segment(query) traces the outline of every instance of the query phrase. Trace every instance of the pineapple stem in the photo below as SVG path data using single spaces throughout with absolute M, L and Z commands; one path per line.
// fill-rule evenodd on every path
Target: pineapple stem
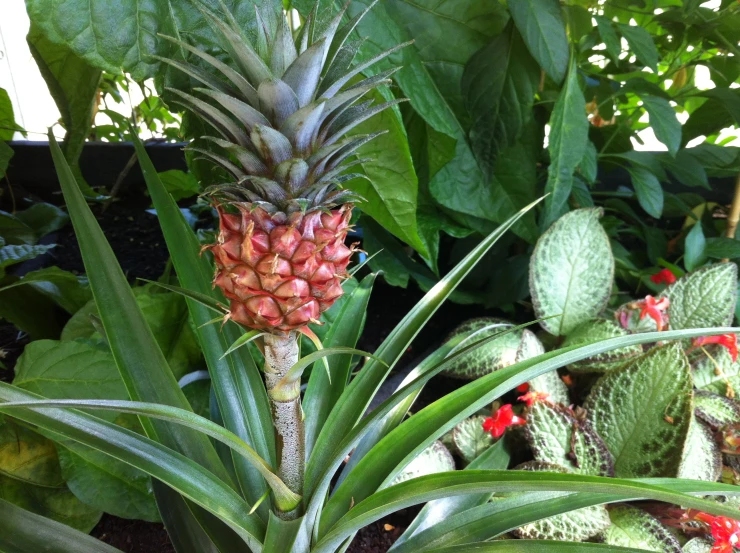
M 299 359 L 299 349 L 296 331 L 284 336 L 269 334 L 264 336 L 265 379 L 272 410 L 273 422 L 276 434 L 277 457 L 279 461 L 278 474 L 290 490 L 299 495 L 303 493 L 305 454 L 305 428 L 299 386 L 292 397 L 286 397 L 284 392 L 278 393 L 276 386 Z M 297 517 L 299 513 L 295 510 L 288 512 L 278 512 L 281 518 L 289 520 Z

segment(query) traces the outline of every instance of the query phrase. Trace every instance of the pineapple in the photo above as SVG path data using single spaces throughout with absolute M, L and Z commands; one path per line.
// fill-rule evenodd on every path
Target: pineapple
M 217 243 L 209 247 L 217 261 L 214 282 L 230 301 L 229 318 L 247 327 L 282 336 L 315 321 L 342 295 L 342 280 L 348 277 L 347 266 L 354 249 L 344 244 L 354 203 L 363 199 L 341 185 L 357 175 L 346 170 L 369 159 L 357 159 L 356 150 L 379 134 L 345 136 L 353 127 L 402 100 L 373 105 L 373 101 L 359 101 L 370 91 L 389 82 L 393 69 L 361 80 L 360 73 L 404 45 L 400 45 L 354 67 L 353 60 L 363 41 L 348 39 L 367 9 L 340 26 L 347 6 L 322 26 L 315 7 L 295 39 L 283 14 L 258 14 L 258 37 L 254 43 L 247 39 L 222 3 L 225 19 L 202 5 L 198 7 L 222 40 L 223 46 L 234 67 L 176 38 L 163 36 L 200 60 L 201 66 L 178 60 L 159 58 L 205 85 L 194 89 L 195 95 L 172 89 L 179 102 L 211 124 L 218 136 L 204 136 L 212 148 L 192 148 L 228 172 L 230 181 L 205 189 L 213 200 L 220 216 L 220 231 Z M 200 68 L 204 64 L 213 68 L 221 79 Z

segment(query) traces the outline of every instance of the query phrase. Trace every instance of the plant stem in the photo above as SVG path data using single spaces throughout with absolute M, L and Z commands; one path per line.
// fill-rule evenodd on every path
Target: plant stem
M 267 390 L 271 405 L 276 436 L 277 455 L 279 463 L 278 474 L 291 491 L 299 495 L 303 493 L 303 488 L 305 457 L 305 428 L 299 388 L 294 398 L 281 396 L 279 400 L 273 397 L 273 392 L 276 385 L 299 359 L 299 351 L 297 335 L 294 331 L 284 336 L 269 334 L 264 336 L 265 376 Z M 295 510 L 288 513 L 279 513 L 282 519 L 294 519 L 298 514 Z

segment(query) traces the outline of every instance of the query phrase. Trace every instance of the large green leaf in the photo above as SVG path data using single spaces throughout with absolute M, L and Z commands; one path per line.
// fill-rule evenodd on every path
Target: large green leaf
M 545 72 L 558 84 L 564 79 L 568 67 L 569 51 L 568 40 L 559 2 L 555 0 L 521 0 L 509 3 L 509 10 L 530 52 Z
M 584 405 L 593 428 L 604 440 L 614 459 L 615 475 L 622 477 L 677 476 L 684 444 L 687 438 L 693 410 L 691 395 L 692 384 L 689 365 L 679 342 L 655 348 L 624 366 L 611 371 L 601 378 L 593 388 Z
M 112 355 L 107 351 L 89 343 L 75 341 L 61 342 L 49 340 L 39 340 L 31 343 L 26 347 L 16 366 L 13 384 L 34 393 L 56 399 L 127 399 L 128 395 L 116 367 Z
M 89 65 L 66 46 L 51 42 L 37 26 L 33 23 L 27 38 L 28 45 L 51 94 L 59 110 L 66 132 L 64 143 L 64 153 L 72 169 L 78 174 L 78 161 L 92 124 L 94 111 L 98 100 L 97 95 L 101 74 L 100 70 Z
M 730 262 L 707 266 L 686 275 L 667 288 L 661 295 L 669 298 L 670 328 L 677 329 L 716 326 L 727 324 L 732 321 L 736 301 L 737 289 L 737 265 Z
M 654 173 L 647 168 L 642 166 L 633 166 L 628 168 L 632 183 L 640 206 L 650 215 L 655 218 L 660 218 L 662 214 L 664 201 L 664 194 L 658 178 Z
M 580 325 L 596 317 L 606 306 L 612 288 L 614 271 L 614 260 L 607 235 L 599 222 L 602 212 L 600 208 L 584 208 L 569 213 L 557 221 L 539 240 L 530 260 L 530 289 L 536 317 L 544 320 L 539 323 L 549 332 L 557 336 L 567 335 Z
M 147 473 L 171 487 L 192 502 L 211 512 L 228 525 L 251 546 L 258 546 L 265 530 L 259 518 L 250 515 L 249 505 L 226 483 L 191 459 L 155 441 L 124 428 L 78 411 L 55 408 L 12 408 L 14 416 L 53 434 L 102 451 Z M 0 412 L 4 412 L 1 403 L 43 400 L 43 398 L 7 384 L 0 382 Z
M 377 221 L 389 231 L 413 247 L 423 255 L 428 254 L 418 235 L 416 217 L 418 182 L 411 158 L 406 133 L 397 108 L 385 110 L 353 128 L 350 134 L 357 135 L 370 134 L 381 131 L 385 132 L 358 149 L 357 153 L 360 158 L 371 160 L 360 164 L 361 170 L 367 178 L 354 179 L 347 183 L 347 187 L 359 193 L 367 201 L 359 202 L 358 207 Z M 374 91 L 369 97 L 379 102 L 385 100 L 379 91 Z
M 700 335 L 715 335 L 736 331 L 728 328 L 670 331 L 637 334 L 616 338 L 585 346 L 565 348 L 525 360 L 480 378 L 454 391 L 418 412 L 389 433 L 372 449 L 335 491 L 323 511 L 324 528 L 328 527 L 346 512 L 352 503 L 372 493 L 440 435 L 454 427 L 458 422 L 485 407 L 504 393 L 542 374 L 612 349 L 662 340 L 682 339 Z M 349 432 L 325 463 L 319 482 L 319 489 L 327 487 L 333 473 L 367 429 L 401 402 L 408 395 L 420 388 L 430 378 L 445 368 L 455 357 L 451 357 L 392 396 L 361 421 Z M 315 509 L 319 499 L 314 497 L 309 509 Z M 476 345 L 472 345 L 457 354 L 462 355 Z
M 551 195 L 546 199 L 542 225 L 545 230 L 559 217 L 567 211 L 567 202 L 573 186 L 573 173 L 582 159 L 586 149 L 589 123 L 586 117 L 585 99 L 579 85 L 577 66 L 574 58 L 570 65 L 567 78 L 560 93 L 551 116 L 550 123 L 549 145 L 550 161 L 546 191 Z
M 10 502 L 24 509 L 62 523 L 81 531 L 88 532 L 96 525 L 102 516 L 102 512 L 81 502 L 66 486 L 55 488 L 34 485 L 0 474 L 0 499 Z
M 187 301 L 208 366 L 220 412 L 226 427 L 254 448 L 257 453 L 271 465 L 275 465 L 275 447 L 271 413 L 262 377 L 247 349 L 243 347 L 238 354 L 223 357 L 224 352 L 244 333 L 235 325 L 227 325 L 220 330 L 216 325 L 207 324 L 213 317 L 211 309 L 189 298 Z M 149 191 L 158 214 L 160 222 L 173 262 L 181 283 L 185 288 L 201 294 L 213 295 L 212 279 L 212 268 L 206 258 L 198 256 L 201 245 L 184 218 L 177 205 L 166 192 L 141 142 L 135 137 L 135 147 Z M 261 475 L 245 461 L 236 457 L 234 461 L 238 480 L 249 501 L 256 502 L 268 489 Z
M 7 501 L 0 499 L 0 551 L 11 553 L 37 553 L 41 551 L 48 553 L 122 553 L 121 551 L 69 526 L 54 521 L 21 508 Z
M 30 272 L 17 281 L 0 289 L 0 293 L 22 286 L 28 286 L 52 301 L 70 314 L 78 311 L 90 300 L 91 294 L 84 278 L 54 266 Z M 6 246 L 0 250 L 0 256 L 5 248 L 39 248 L 43 246 Z
M 536 473 L 525 471 L 506 471 L 487 470 L 483 471 L 456 471 L 420 477 L 379 491 L 356 505 L 326 533 L 321 536 L 312 553 L 327 553 L 332 551 L 356 530 L 395 511 L 420 503 L 448 495 L 486 491 L 497 492 L 551 491 L 580 492 L 587 490 L 591 493 L 621 495 L 625 498 L 644 498 L 680 504 L 686 507 L 699 509 L 713 514 L 728 513 L 724 516 L 736 516 L 736 510 L 713 501 L 696 498 L 689 494 L 680 492 L 668 484 L 655 485 L 648 481 L 619 479 L 581 475 L 550 473 Z M 676 481 L 680 486 L 685 482 L 691 482 L 698 489 L 715 489 L 720 493 L 733 495 L 739 492 L 734 486 L 712 483 L 702 483 L 690 481 Z
M 122 70 L 130 74 L 134 80 L 139 81 L 157 75 L 161 64 L 153 56 L 175 57 L 178 48 L 171 43 L 157 37 L 158 33 L 178 36 L 184 35 L 197 44 L 206 45 L 218 44 L 216 32 L 208 25 L 196 5 L 186 0 L 174 0 L 164 3 L 159 2 L 151 3 L 145 0 L 126 0 L 119 2 L 94 5 L 87 3 L 66 3 L 61 5 L 49 0 L 28 0 L 26 4 L 31 20 L 41 33 L 52 43 L 65 46 L 92 66 L 117 74 Z M 253 33 L 256 27 L 254 4 L 276 4 L 272 2 L 251 2 L 247 4 L 227 0 L 226 5 L 235 16 L 240 27 L 248 33 Z
M 523 127 L 531 116 L 534 97 L 539 80 L 539 69 L 524 47 L 520 35 L 512 26 L 495 38 L 486 46 L 473 55 L 465 67 L 461 85 L 471 121 L 469 135 L 472 148 L 485 174 L 489 179 L 494 170 L 496 158 L 508 147 L 516 143 Z
M 52 488 L 59 488 L 64 486 L 64 479 L 60 470 L 57 450 L 52 441 L 29 429 L 18 424 L 8 417 L 1 417 L 0 422 L 0 474 L 34 485 Z
M 12 103 L 6 90 L 0 87 L 0 141 L 8 141 L 13 139 L 17 125 L 14 118 L 14 112 Z

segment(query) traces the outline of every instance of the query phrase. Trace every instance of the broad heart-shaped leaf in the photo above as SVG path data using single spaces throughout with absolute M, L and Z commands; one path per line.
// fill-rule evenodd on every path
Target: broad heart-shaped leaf
M 669 315 L 669 324 L 671 329 L 680 329 L 719 326 L 730 323 L 733 317 L 737 293 L 737 267 L 733 262 L 715 264 L 704 267 L 681 278 L 667 288 L 661 295 L 670 299 Z
M 679 470 L 678 477 L 706 481 L 718 481 L 722 468 L 722 456 L 718 445 L 710 428 L 698 421 L 696 417 L 692 417 L 689 433 L 686 441 Z
M 510 13 L 526 44 L 528 49 L 548 76 L 559 84 L 565 76 L 568 67 L 569 51 L 568 40 L 559 2 L 555 0 L 521 0 L 509 4 Z
M 49 0 L 28 0 L 27 7 L 31 20 L 41 33 L 53 43 L 66 46 L 90 65 L 117 74 L 124 70 L 137 82 L 156 75 L 161 65 L 152 56 L 174 57 L 179 51 L 173 44 L 157 37 L 158 32 L 173 36 L 184 34 L 197 45 L 219 44 L 216 32 L 207 23 L 195 4 L 184 0 L 150 3 L 145 0 L 128 0 L 96 6 L 86 3 L 79 3 L 59 5 Z M 253 2 L 248 6 L 232 0 L 226 0 L 225 4 L 235 16 L 240 28 L 250 34 L 254 32 L 257 25 Z M 218 3 L 210 3 L 212 8 Z
M 9 417 L 0 417 L 0 474 L 7 476 L 26 483 L 45 487 L 56 488 L 64 486 L 64 479 L 60 470 L 56 447 L 52 441 L 29 429 L 16 423 Z
M 696 391 L 694 397 L 694 404 L 697 417 L 714 428 L 718 428 L 728 424 L 737 423 L 740 419 L 740 402 L 714 393 L 702 391 Z
M 567 335 L 579 325 L 596 317 L 604 308 L 611 292 L 614 270 L 614 260 L 608 238 L 598 220 L 604 211 L 596 208 L 586 208 L 573 211 L 559 219 L 538 241 L 530 262 L 530 289 L 536 317 L 544 320 L 539 323 L 543 328 L 555 336 Z
M 90 531 L 100 519 L 102 512 L 83 503 L 65 486 L 57 488 L 51 488 L 29 484 L 0 474 L 0 500 L 5 500 L 27 510 L 67 525 L 86 533 Z
M 642 27 L 623 24 L 618 24 L 618 27 L 624 38 L 626 39 L 631 51 L 634 53 L 638 60 L 648 67 L 652 69 L 655 74 L 658 70 L 657 64 L 660 57 L 652 37 L 648 31 Z
M 65 441 L 59 447 L 59 461 L 66 484 L 75 495 L 87 505 L 118 517 L 156 522 L 160 521 L 159 512 L 153 495 L 151 478 L 143 472 L 127 464 L 112 458 L 101 451 L 70 441 Z M 133 426 L 125 416 L 117 418 L 117 424 L 141 432 L 137 419 L 132 419 Z M 139 428 L 130 428 L 135 425 Z
M 610 371 L 595 384 L 584 405 L 593 428 L 604 440 L 615 461 L 615 474 L 619 477 L 677 476 L 692 416 L 691 380 L 689 364 L 679 343 L 672 343 L 667 345 L 656 347 L 622 367 Z
M 539 78 L 539 71 L 535 62 L 526 50 L 519 33 L 510 25 L 505 32 L 497 36 L 487 45 L 473 55 L 466 65 L 461 84 L 470 118 L 469 139 L 477 160 L 487 178 L 493 174 L 496 159 L 506 148 L 515 144 L 524 126 L 532 115 L 532 107 Z
M 106 350 L 89 343 L 78 341 L 61 342 L 50 340 L 38 340 L 27 345 L 15 368 L 15 377 L 13 384 L 25 390 L 55 399 L 128 399 L 128 395 L 115 365 L 112 355 Z
M 648 95 L 642 95 L 643 104 L 649 115 L 649 119 L 650 125 L 654 131 L 656 137 L 667 147 L 670 154 L 675 157 L 681 144 L 681 124 L 676 117 L 676 112 L 667 99 Z
M 619 505 L 609 509 L 609 515 L 611 522 L 604 535 L 606 544 L 662 553 L 682 553 L 681 545 L 671 531 L 654 517 L 637 508 L 625 505 Z
M 63 270 L 55 266 L 53 266 L 30 272 L 19 280 L 3 288 L 2 291 L 8 291 L 13 295 L 18 287 L 27 286 L 49 299 L 66 311 L 71 314 L 76 312 L 84 306 L 92 297 L 85 278 Z M 34 249 L 40 246 L 33 246 Z
M 562 345 L 564 347 L 594 343 L 606 339 L 627 335 L 629 332 L 611 320 L 603 319 L 594 319 L 581 324 L 568 334 Z M 643 352 L 642 347 L 637 345 L 606 352 L 598 356 L 581 361 L 570 366 L 569 370 L 576 373 L 583 372 L 605 372 L 629 359 L 639 355 Z
M 698 350 L 690 356 L 694 384 L 698 389 L 716 393 L 725 396 L 740 391 L 740 362 L 733 362 L 728 350 L 721 346 L 710 346 L 705 348 L 706 352 L 702 349 Z
M 441 442 L 435 441 L 408 464 L 388 485 L 391 486 L 405 481 L 423 476 L 444 472 L 455 471 L 455 462 L 448 450 Z
M 545 191 L 551 194 L 546 198 L 541 227 L 544 231 L 557 219 L 567 211 L 567 202 L 573 186 L 573 173 L 583 157 L 586 150 L 589 124 L 586 115 L 585 99 L 579 85 L 575 56 L 570 66 L 567 78 L 560 92 L 551 116 L 548 150 L 550 154 L 550 163 Z
M 388 230 L 418 251 L 423 255 L 428 255 L 418 235 L 416 220 L 418 181 L 412 162 L 405 130 L 398 109 L 394 108 L 387 109 L 355 127 L 350 134 L 369 134 L 379 131 L 386 132 L 360 147 L 357 156 L 373 160 L 361 164 L 361 170 L 368 179 L 354 179 L 347 183 L 347 187 L 360 194 L 366 201 L 359 203 L 358 207 L 377 221 Z M 382 94 L 376 90 L 368 97 L 380 102 L 384 100 Z
M 93 117 L 93 111 L 96 106 L 98 87 L 101 76 L 101 70 L 91 66 L 77 56 L 69 47 L 51 42 L 36 25 L 32 24 L 27 39 L 28 44 L 35 61 L 59 110 L 66 132 L 63 148 L 66 158 L 77 175 L 79 173 L 78 162 L 85 141 L 90 133 Z M 86 195 L 91 194 L 93 190 L 85 190 Z
M 494 440 L 490 434 L 483 429 L 483 424 L 485 420 L 485 416 L 474 416 L 460 422 L 452 431 L 452 441 L 458 454 L 463 458 L 466 463 L 469 463 L 478 457 L 494 444 Z
M 537 461 L 563 466 L 572 472 L 595 475 L 610 476 L 614 475 L 614 463 L 604 441 L 596 434 L 587 421 L 579 421 L 573 412 L 566 407 L 552 404 L 546 401 L 538 401 L 529 408 L 525 417 L 527 422 L 524 429 L 529 444 Z
M 53 553 L 122 553 L 121 551 L 102 542 L 84 533 L 52 520 L 35 514 L 4 500 L 0 500 L 0 550 L 18 553 L 34 553 L 46 550 L 52 552 L 48 548 L 53 545 Z

